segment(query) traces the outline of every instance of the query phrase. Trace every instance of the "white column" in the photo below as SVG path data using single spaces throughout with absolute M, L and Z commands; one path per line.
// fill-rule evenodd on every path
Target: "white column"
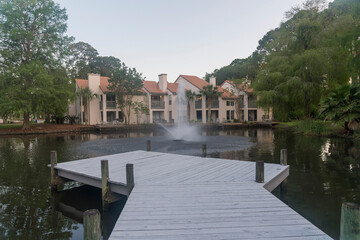
M 202 123 L 206 123 L 206 115 L 207 117 L 206 112 L 206 96 L 204 95 L 202 95 Z
M 167 122 L 168 124 L 169 122 L 169 97 L 168 95 L 164 95 L 163 99 L 164 98 L 165 105 L 164 108 L 164 118 Z
M 107 123 L 107 113 L 106 109 L 107 111 L 106 106 L 106 94 L 103 94 L 103 103 L 102 101 L 103 107 L 103 122 L 106 123 Z
M 148 97 L 149 107 L 149 119 L 150 117 L 149 122 L 152 123 L 153 123 L 153 113 L 151 107 L 151 96 L 149 93 Z
M 248 121 L 248 96 L 246 93 L 244 96 L 244 121 Z

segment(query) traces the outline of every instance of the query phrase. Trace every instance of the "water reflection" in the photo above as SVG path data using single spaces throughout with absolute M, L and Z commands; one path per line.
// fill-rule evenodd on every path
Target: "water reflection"
M 288 179 L 288 190 L 286 196 L 281 196 L 279 189 L 274 189 L 274 194 L 290 205 L 295 210 L 332 237 L 336 239 L 339 237 L 341 204 L 345 201 L 360 203 L 360 186 L 359 182 L 360 172 L 360 143 L 358 142 L 346 139 L 334 139 L 297 135 L 286 131 L 259 130 L 258 128 L 255 139 L 256 145 L 248 149 L 241 151 L 223 152 L 214 154 L 214 157 L 218 157 L 230 159 L 242 159 L 254 161 L 259 160 L 274 163 L 279 163 L 280 155 L 280 150 L 284 148 L 288 150 L 288 163 L 290 166 L 290 175 Z
M 160 140 L 163 132 L 144 132 L 136 131 L 126 133 L 69 135 L 16 137 L 12 138 L 4 137 L 0 138 L 0 235 L 2 239 L 82 239 L 82 227 L 80 218 L 68 215 L 65 211 L 61 214 L 53 209 L 59 209 L 52 200 L 49 186 L 50 172 L 47 166 L 49 162 L 49 152 L 55 149 L 58 153 L 58 161 L 61 162 L 126 151 L 130 148 L 145 149 L 145 140 L 148 135 Z M 340 212 L 341 202 L 346 201 L 360 203 L 360 142 L 343 139 L 324 138 L 296 135 L 290 132 L 267 129 L 239 129 L 241 130 L 209 131 L 202 134 L 214 136 L 216 145 L 221 146 L 218 142 L 228 136 L 234 139 L 233 146 L 239 150 L 219 148 L 211 156 L 232 159 L 239 159 L 252 161 L 261 160 L 268 162 L 279 163 L 280 149 L 288 148 L 288 162 L 291 167 L 288 182 L 287 196 L 281 196 L 278 189 L 274 190 L 274 194 L 285 201 L 294 209 L 332 237 L 338 239 L 339 231 Z M 247 136 L 252 143 L 245 146 L 243 141 L 236 136 Z M 163 148 L 159 141 L 158 149 L 167 150 L 174 150 L 175 145 L 170 148 Z M 131 140 L 117 140 L 120 138 L 139 138 Z M 85 210 L 74 206 L 80 212 Z M 135 142 L 139 142 L 142 146 L 136 146 Z M 63 203 L 65 198 L 61 198 L 59 203 Z M 155 140 L 153 148 L 158 147 Z M 200 147 L 196 154 L 201 154 Z M 78 202 L 78 197 L 72 197 Z M 71 206 L 67 201 L 66 206 Z M 113 145 L 109 143 L 119 143 Z

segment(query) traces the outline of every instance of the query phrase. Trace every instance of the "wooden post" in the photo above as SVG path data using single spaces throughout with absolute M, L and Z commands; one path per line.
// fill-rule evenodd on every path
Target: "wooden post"
M 264 162 L 262 161 L 257 161 L 256 164 L 256 182 L 260 183 L 264 183 Z
M 151 140 L 147 140 L 147 151 L 151 151 Z
M 280 154 L 280 165 L 285 166 L 287 166 L 287 149 L 281 149 Z M 285 179 L 280 185 L 280 191 L 284 193 L 288 192 L 287 191 L 287 179 Z
M 133 164 L 126 164 L 126 171 L 127 187 L 127 196 L 129 197 L 132 190 L 135 184 L 134 181 L 134 171 Z
M 83 217 L 83 218 L 84 240 L 100 240 L 101 238 L 101 217 L 99 211 L 96 209 L 92 209 L 84 212 Z
M 280 154 L 280 164 L 284 166 L 288 165 L 287 164 L 287 149 L 281 149 Z
M 342 204 L 341 214 L 340 233 L 340 240 L 355 239 L 360 239 L 360 205 L 358 204 L 346 202 Z
M 109 195 L 110 190 L 108 181 L 109 179 L 109 171 L 108 160 L 101 160 L 101 169 L 102 187 L 102 200 L 103 210 L 107 210 L 109 207 Z
M 57 164 L 57 153 L 56 151 L 52 151 L 50 152 L 51 168 L 51 190 L 53 191 L 57 191 L 57 173 L 55 167 Z
M 202 146 L 202 157 L 206 157 L 207 153 L 207 146 L 208 145 L 204 144 Z

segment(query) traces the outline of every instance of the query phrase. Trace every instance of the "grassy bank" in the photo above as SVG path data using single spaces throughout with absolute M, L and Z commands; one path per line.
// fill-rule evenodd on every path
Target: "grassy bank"
M 302 133 L 308 135 L 328 136 L 337 137 L 352 137 L 359 138 L 360 136 L 360 132 L 359 130 L 355 132 L 352 136 L 347 132 L 344 130 L 344 126 L 341 123 L 327 122 L 319 120 L 307 119 L 308 120 L 303 120 L 288 122 L 283 122 L 279 123 L 278 128 L 287 128 L 295 131 L 299 133 Z

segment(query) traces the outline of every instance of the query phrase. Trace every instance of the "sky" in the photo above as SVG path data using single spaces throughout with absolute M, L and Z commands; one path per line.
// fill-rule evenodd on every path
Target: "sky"
M 292 7 L 299 5 L 306 0 L 166 0 L 55 0 L 61 7 L 66 8 L 68 16 L 68 35 L 75 37 L 76 42 L 82 41 L 88 43 L 98 50 L 100 56 L 113 56 L 118 58 L 129 67 L 134 67 L 148 80 L 158 81 L 158 74 L 167 73 L 169 82 L 174 82 L 180 74 L 193 75 L 203 78 L 206 72 L 210 73 L 217 69 L 229 64 L 236 58 L 246 58 L 256 49 L 259 40 L 270 30 L 279 26 L 284 19 L 284 13 Z

